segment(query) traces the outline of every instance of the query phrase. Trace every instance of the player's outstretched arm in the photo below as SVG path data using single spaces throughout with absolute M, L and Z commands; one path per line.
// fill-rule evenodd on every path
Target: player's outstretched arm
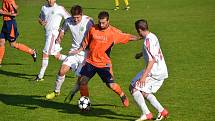
M 131 35 L 131 36 L 130 40 L 133 41 L 142 39 L 142 37 L 134 35 Z

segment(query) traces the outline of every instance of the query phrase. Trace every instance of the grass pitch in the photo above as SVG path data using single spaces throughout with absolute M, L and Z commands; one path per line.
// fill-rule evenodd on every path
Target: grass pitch
M 117 27 L 126 32 L 136 34 L 134 27 L 134 23 L 136 19 L 144 18 L 148 20 L 151 31 L 155 33 L 159 38 L 162 50 L 168 67 L 169 77 L 156 95 L 162 104 L 169 110 L 170 114 L 169 121 L 214 121 L 215 117 L 214 104 L 215 84 L 214 80 L 215 76 L 214 72 L 215 68 L 214 62 L 215 58 L 215 53 L 214 49 L 215 45 L 215 0 L 209 0 L 129 0 L 131 9 L 127 11 L 121 9 L 118 11 L 113 11 L 114 5 L 114 0 L 58 0 L 57 2 L 62 5 L 68 10 L 75 4 L 80 4 L 84 9 L 84 13 L 94 18 L 96 24 L 97 22 L 97 16 L 100 11 L 105 10 L 110 13 L 110 21 L 112 25 Z M 70 104 L 64 104 L 63 101 L 67 94 L 76 82 L 76 78 L 72 72 L 68 74 L 62 88 L 62 92 L 60 96 L 51 101 L 45 100 L 45 95 L 53 90 L 56 74 L 61 64 L 52 57 L 50 57 L 49 65 L 47 69 L 44 82 L 36 83 L 32 81 L 39 71 L 41 63 L 42 50 L 44 45 L 44 33 L 43 29 L 37 22 L 40 9 L 46 0 L 15 0 L 19 6 L 20 15 L 16 17 L 20 34 L 18 41 L 38 50 L 39 57 L 36 63 L 32 63 L 32 58 L 28 55 L 10 48 L 8 42 L 6 45 L 6 53 L 3 61 L 3 65 L 0 69 L 0 121 L 97 121 L 128 121 L 137 119 L 142 114 L 129 94 L 128 89 L 130 81 L 144 66 L 143 60 L 135 60 L 134 55 L 141 50 L 143 41 L 131 42 L 125 45 L 116 45 L 113 49 L 111 55 L 116 82 L 119 83 L 130 99 L 130 107 L 124 108 L 121 103 L 119 97 L 106 87 L 97 75 L 89 82 L 90 93 L 90 97 L 92 104 L 92 110 L 86 113 L 80 112 L 77 106 L 77 101 L 80 95 L 76 95 Z M 68 33 L 62 43 L 63 48 L 63 53 L 66 53 L 70 47 L 70 36 Z M 149 107 L 156 117 L 156 111 L 149 105 Z M 125 5 L 121 1 L 121 8 Z

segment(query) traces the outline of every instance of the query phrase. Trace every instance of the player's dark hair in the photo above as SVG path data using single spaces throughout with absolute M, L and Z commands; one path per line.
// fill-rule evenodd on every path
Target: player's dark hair
M 99 19 L 105 19 L 105 17 L 108 21 L 109 19 L 109 13 L 105 11 L 103 11 L 99 13 L 98 18 Z
M 82 7 L 78 5 L 74 5 L 71 9 L 70 11 L 73 16 L 76 15 L 82 15 L 83 9 L 82 11 Z
M 148 25 L 147 20 L 143 19 L 139 19 L 141 20 L 137 20 L 135 23 L 136 30 L 140 29 L 144 31 L 147 30 L 148 30 Z

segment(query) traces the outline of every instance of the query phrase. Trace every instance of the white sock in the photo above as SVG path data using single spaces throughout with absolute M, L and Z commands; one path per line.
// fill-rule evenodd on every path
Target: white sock
M 63 76 L 62 76 L 57 75 L 57 78 L 55 84 L 55 92 L 60 92 L 61 88 L 62 85 L 65 79 L 65 75 Z
M 61 54 L 59 58 L 60 61 L 64 61 L 67 56 L 62 54 Z
M 42 64 L 39 75 L 38 76 L 39 78 L 43 78 L 48 65 L 49 59 L 50 58 L 43 58 L 42 60 Z
M 156 98 L 153 94 L 148 94 L 148 96 L 146 97 L 149 102 L 159 111 L 157 112 L 161 112 L 165 109 L 163 107 Z
M 136 91 L 132 94 L 134 98 L 134 99 L 142 111 L 144 116 L 144 114 L 149 114 L 150 112 L 145 102 L 145 100 L 141 92 L 140 91 Z

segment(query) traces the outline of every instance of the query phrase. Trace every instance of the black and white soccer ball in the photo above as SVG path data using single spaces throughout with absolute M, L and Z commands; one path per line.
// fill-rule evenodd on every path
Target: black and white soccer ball
M 89 97 L 84 96 L 80 97 L 80 99 L 78 101 L 78 105 L 79 109 L 83 111 L 87 111 L 90 110 L 91 103 Z

